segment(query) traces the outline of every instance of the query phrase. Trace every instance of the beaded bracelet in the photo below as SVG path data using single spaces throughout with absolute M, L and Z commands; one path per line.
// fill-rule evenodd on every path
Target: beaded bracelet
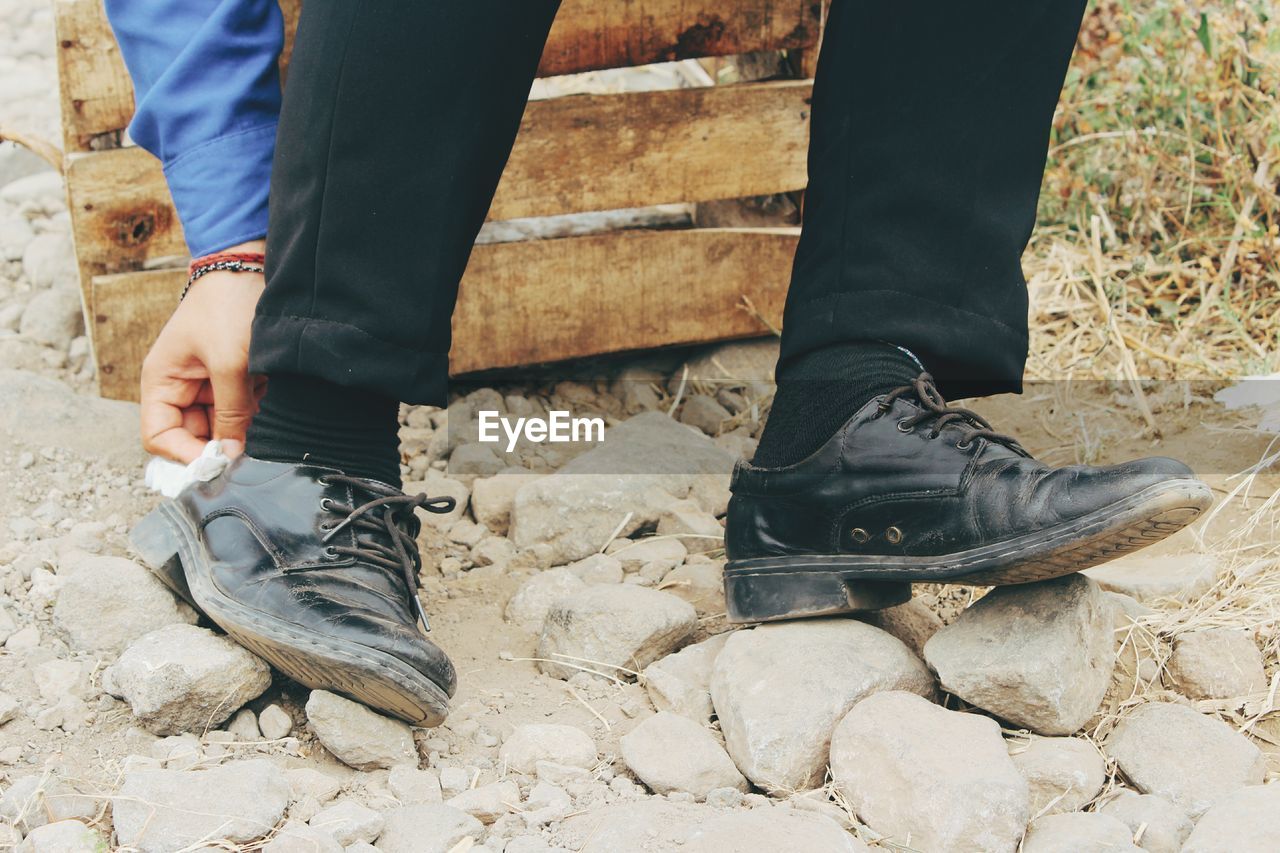
M 223 252 L 203 256 L 192 261 L 189 267 L 189 277 L 179 297 L 179 303 L 185 297 L 193 284 L 204 275 L 214 271 L 250 272 L 263 273 L 265 269 L 265 256 L 261 253 L 245 253 Z

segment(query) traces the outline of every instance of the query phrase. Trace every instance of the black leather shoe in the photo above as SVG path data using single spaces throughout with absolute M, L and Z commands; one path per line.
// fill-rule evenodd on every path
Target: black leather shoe
M 448 513 L 454 499 L 405 495 L 387 484 L 348 476 L 329 468 L 238 458 L 215 480 L 191 486 L 144 518 L 130 534 L 133 547 L 161 578 L 237 641 L 287 675 L 308 687 L 334 691 L 417 725 L 436 725 L 444 719 L 457 680 L 449 658 L 423 634 L 428 625 L 416 592 L 420 559 L 415 540 L 420 527 L 414 508 Z
M 725 593 L 730 621 L 747 622 L 875 609 L 907 600 L 912 582 L 1000 585 L 1037 581 L 1075 572 L 1159 541 L 1193 521 L 1211 502 L 1211 492 L 1184 464 L 1168 458 L 1148 458 L 1107 467 L 1071 466 L 1054 469 L 1033 459 L 1013 438 L 996 433 L 985 419 L 966 409 L 948 406 L 926 373 L 912 384 L 869 401 L 817 452 L 793 466 L 765 470 L 740 461 L 734 473 L 726 527 Z

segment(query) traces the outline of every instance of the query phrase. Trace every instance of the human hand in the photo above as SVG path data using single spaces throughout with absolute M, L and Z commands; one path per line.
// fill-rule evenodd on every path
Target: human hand
M 209 439 L 222 439 L 224 452 L 233 458 L 243 451 L 246 430 L 266 387 L 266 378 L 248 376 L 250 330 L 256 304 L 264 288 L 264 275 L 248 272 L 213 271 L 195 281 L 152 346 L 143 363 L 141 379 L 141 438 L 145 451 L 186 464 L 198 457 Z M 227 251 L 262 252 L 262 242 L 241 245 Z

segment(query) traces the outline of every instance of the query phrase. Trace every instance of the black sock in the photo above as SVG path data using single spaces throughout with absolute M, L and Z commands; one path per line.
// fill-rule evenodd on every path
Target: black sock
M 801 461 L 819 448 L 859 409 L 874 397 L 911 382 L 923 371 L 919 363 L 908 352 L 890 344 L 872 341 L 858 341 L 824 348 L 799 357 L 788 364 L 777 378 L 777 390 L 752 464 L 761 467 L 781 467 Z
M 337 468 L 349 475 L 374 479 L 398 487 L 400 483 L 398 424 L 398 401 L 366 390 L 341 386 L 315 377 L 293 374 L 274 374 L 269 377 L 267 391 L 248 431 L 245 452 L 253 458 L 281 462 L 308 462 Z

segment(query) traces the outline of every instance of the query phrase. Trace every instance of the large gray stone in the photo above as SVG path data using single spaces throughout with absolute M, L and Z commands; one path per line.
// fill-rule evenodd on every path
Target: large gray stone
M 643 683 L 654 706 L 660 711 L 670 711 L 687 717 L 701 724 L 708 724 L 714 711 L 710 693 L 710 683 L 714 662 L 731 633 L 723 633 L 698 643 L 690 645 L 649 665 L 643 672 Z
M 16 848 L 17 853 L 98 853 L 109 849 L 107 841 L 100 832 L 77 820 L 63 820 L 44 825 L 31 832 Z
M 1246 737 L 1219 720 L 1201 714 L 1188 706 L 1172 703 L 1154 703 L 1141 706 L 1119 722 L 1106 740 L 1105 749 L 1128 779 L 1142 792 L 1156 794 L 1185 809 L 1193 819 L 1228 795 L 1244 787 L 1262 783 L 1266 769 L 1264 756 Z
M 1028 786 L 1009 757 L 997 723 L 984 716 L 948 711 L 912 693 L 893 691 L 874 694 L 854 705 L 837 726 L 831 740 L 831 776 L 860 819 L 875 831 L 913 849 L 930 851 L 973 850 L 1014 852 L 1030 815 Z
M 478 819 L 447 805 L 430 803 L 402 806 L 387 813 L 385 826 L 376 846 L 384 853 L 450 853 L 465 839 L 479 840 L 485 829 Z
M 218 726 L 245 704 L 263 693 L 271 682 L 270 670 L 264 662 L 223 636 L 193 625 L 174 624 L 149 632 L 132 643 L 103 676 L 103 687 L 109 693 L 128 702 L 141 724 L 154 734 L 165 735 L 205 731 Z
M 591 587 L 553 602 L 548 609 L 537 650 L 540 669 L 547 674 L 566 680 L 584 668 L 613 676 L 622 676 L 626 671 L 636 672 L 678 648 L 696 628 L 698 614 L 690 604 L 670 594 L 633 585 L 608 584 Z
M 936 684 L 924 665 L 901 641 L 878 629 L 854 620 L 834 618 L 773 623 L 731 634 L 714 662 L 710 691 L 729 753 L 745 776 L 763 789 L 788 793 L 822 785 L 831 732 L 850 707 L 874 691 L 903 690 L 931 697 Z
M 1179 554 L 1128 556 L 1087 570 L 1083 573 L 1095 580 L 1106 590 L 1124 594 L 1144 603 L 1152 603 L 1164 599 L 1187 601 L 1197 598 L 1213 586 L 1220 571 L 1221 559 L 1215 554 Z
M 84 326 L 79 291 L 70 289 L 56 288 L 38 293 L 28 302 L 21 319 L 19 331 L 22 335 L 43 345 L 64 351 L 68 348 L 72 340 L 83 332 Z
M 54 623 L 65 632 L 74 648 L 86 651 L 119 654 L 132 642 L 147 633 L 171 624 L 194 624 L 198 617 L 190 607 L 176 598 L 152 572 L 129 560 L 112 556 L 80 554 L 60 562 L 58 576 L 63 580 L 53 612 Z
M 508 602 L 505 611 L 506 620 L 531 633 L 540 633 L 548 611 L 554 602 L 586 589 L 588 585 L 567 567 L 558 567 L 536 573 L 523 582 Z
M 1100 793 L 1106 781 L 1105 759 L 1092 744 L 1082 738 L 1034 737 L 1028 741 L 1016 740 L 1010 741 L 1010 754 L 1017 769 L 1028 782 L 1031 798 L 1031 814 L 1033 819 L 1048 814 L 1077 811 Z
M 622 757 L 628 768 L 655 793 L 664 795 L 674 791 L 689 793 L 702 800 L 711 791 L 718 788 L 734 788 L 746 792 L 750 787 L 724 749 L 708 729 L 686 717 L 669 712 L 661 712 L 645 720 L 620 739 Z
M 658 798 L 646 798 L 597 808 L 567 818 L 555 836 L 557 846 L 568 850 L 597 851 L 612 853 L 658 853 L 663 850 L 684 853 L 836 853 L 870 853 L 870 849 L 828 818 L 820 815 L 775 807 L 761 807 L 746 811 L 726 811 L 702 804 L 672 802 Z
M 1079 812 L 1051 815 L 1034 821 L 1029 827 L 1021 849 L 1023 853 L 1080 853 L 1085 850 L 1094 853 L 1141 853 L 1141 849 L 1132 843 L 1132 834 L 1128 827 L 1116 818 L 1104 814 Z
M 585 769 L 593 769 L 597 760 L 596 746 L 590 736 L 576 727 L 559 724 L 527 724 L 516 727 L 503 743 L 499 752 L 499 760 L 508 768 L 518 773 L 530 775 L 535 773 L 538 762 L 543 761 Z
M 1268 684 L 1262 656 L 1249 631 L 1230 628 L 1208 628 L 1181 634 L 1175 638 L 1173 651 L 1169 659 L 1167 671 L 1170 679 L 1181 693 L 1191 699 L 1232 699 L 1266 691 Z
M 937 632 L 926 644 L 925 657 L 945 690 L 1000 717 L 1044 735 L 1073 734 L 1097 711 L 1110 683 L 1115 658 L 1113 631 L 1115 606 L 1094 581 L 1076 574 L 1037 583 L 998 587 L 970 607 L 953 623 Z
M 113 820 L 119 845 L 137 848 L 143 853 L 169 853 L 205 843 L 221 841 L 243 844 L 265 836 L 280 820 L 290 800 L 290 786 L 282 771 L 264 759 L 252 759 L 199 770 L 139 770 L 128 772 L 112 803 Z
M 309 822 L 312 827 L 323 830 L 344 847 L 360 842 L 373 843 L 383 830 L 385 823 L 383 816 L 378 812 L 353 800 L 342 800 L 322 809 L 313 816 Z
M 1150 853 L 1178 853 L 1193 829 L 1193 824 L 1185 810 L 1158 795 L 1142 794 L 1123 788 L 1099 809 L 1100 813 L 1116 818 L 1126 825 L 1137 839 L 1138 846 Z
M 340 853 L 345 849 L 333 836 L 298 820 L 291 819 L 285 822 L 262 848 L 263 853 Z
M 645 412 L 608 430 L 603 444 L 571 460 L 554 475 L 537 479 L 518 489 L 512 506 L 510 535 L 518 547 L 524 548 L 545 542 L 551 546 L 553 563 L 564 563 L 587 557 L 606 544 L 610 535 L 626 536 L 646 525 L 654 525 L 673 500 L 687 497 L 701 478 L 727 479 L 736 459 L 698 431 L 678 423 L 659 412 Z
M 1208 810 L 1199 820 L 1182 849 L 1182 853 L 1273 853 L 1280 848 L 1280 782 L 1266 785 L 1248 787 L 1229 794 Z
M 324 690 L 312 690 L 306 705 L 307 719 L 320 742 L 337 758 L 352 767 L 362 770 L 386 769 L 406 763 L 416 764 L 418 758 L 410 727 L 405 723 L 379 714 L 360 704 Z
M 76 394 L 64 383 L 23 371 L 0 369 L 0 442 L 7 445 L 37 443 L 39 447 L 54 446 L 88 457 L 101 458 L 118 467 L 136 469 L 146 460 L 138 436 L 138 408 L 135 404 Z

